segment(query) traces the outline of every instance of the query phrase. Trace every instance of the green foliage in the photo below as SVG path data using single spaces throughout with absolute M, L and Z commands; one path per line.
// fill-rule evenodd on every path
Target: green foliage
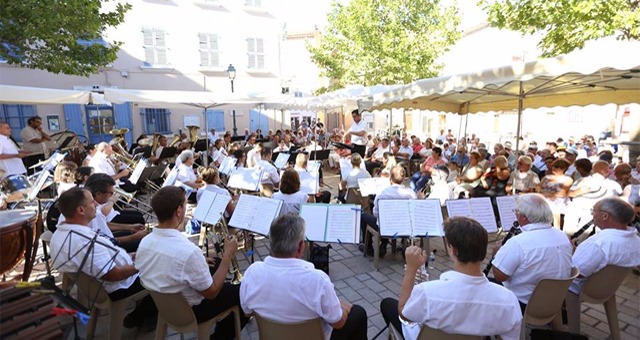
M 504 28 L 527 34 L 542 32 L 544 35 L 538 45 L 543 52 L 543 56 L 548 57 L 564 54 L 583 47 L 586 41 L 609 36 L 614 36 L 620 39 L 635 40 L 640 40 L 640 1 L 636 0 L 480 0 L 479 3 L 488 14 L 491 25 L 500 28 Z
M 30 68 L 46 70 L 50 72 L 86 76 L 97 72 L 99 68 L 112 63 L 116 58 L 121 42 L 110 42 L 110 47 L 99 44 L 87 44 L 86 41 L 100 39 L 106 28 L 110 26 L 115 27 L 123 22 L 126 11 L 132 7 L 128 4 L 117 4 L 112 12 L 101 11 L 102 3 L 111 0 L 0 0 L 0 56 L 10 63 Z
M 439 0 L 351 0 L 346 6 L 334 1 L 332 10 L 328 16 L 328 28 L 317 47 L 307 45 L 312 59 L 322 71 L 322 75 L 329 78 L 332 83 L 328 88 L 318 89 L 318 93 L 338 89 L 350 84 L 361 84 L 366 85 L 407 83 L 417 79 L 436 76 L 443 66 L 435 60 L 460 38 L 458 11 L 456 5 L 443 6 Z

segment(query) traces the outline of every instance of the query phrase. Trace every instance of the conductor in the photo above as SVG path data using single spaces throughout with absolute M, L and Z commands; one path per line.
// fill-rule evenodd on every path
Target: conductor
M 365 152 L 367 140 L 366 137 L 367 133 L 365 129 L 367 124 L 362 120 L 362 115 L 356 108 L 351 114 L 353 119 L 353 123 L 349 129 L 345 133 L 345 137 L 350 136 L 352 147 L 352 153 L 359 153 L 363 158 Z

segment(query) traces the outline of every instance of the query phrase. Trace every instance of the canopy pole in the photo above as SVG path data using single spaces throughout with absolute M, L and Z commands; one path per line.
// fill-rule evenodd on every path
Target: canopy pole
M 524 93 L 523 87 L 523 83 L 521 80 L 519 83 L 518 110 L 517 129 L 516 137 L 516 141 L 515 143 L 516 147 L 515 149 L 516 153 L 516 157 L 519 150 L 519 144 L 521 132 L 521 123 L 523 107 Z
M 459 139 L 462 138 L 466 141 L 468 139 L 466 139 L 468 123 L 469 114 L 468 109 L 466 115 L 465 120 L 465 124 L 464 135 L 461 137 L 459 137 L 458 141 L 459 143 Z
M 459 115 L 458 114 L 459 121 L 458 138 L 459 141 L 459 136 L 461 135 L 462 131 L 462 125 L 463 119 L 459 117 L 461 116 Z M 446 142 L 446 137 L 445 140 Z M 457 145 L 457 140 L 456 143 Z

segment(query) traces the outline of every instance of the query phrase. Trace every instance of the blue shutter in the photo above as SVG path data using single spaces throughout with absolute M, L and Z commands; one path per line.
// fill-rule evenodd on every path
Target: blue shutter
M 12 137 L 18 142 L 22 141 L 20 136 L 21 131 L 27 124 L 27 120 L 31 117 L 36 115 L 35 105 L 7 104 L 2 104 L 0 112 L 2 115 L 0 118 L 2 120 L 9 124 L 12 129 Z
M 207 129 L 207 133 L 213 128 L 215 128 L 217 133 L 222 136 L 225 132 L 224 121 L 224 110 L 207 110 L 205 113 L 207 121 L 207 127 L 202 127 L 203 130 Z
M 133 140 L 133 135 L 132 137 L 133 128 L 132 124 L 131 107 L 131 103 L 127 102 L 122 104 L 113 104 L 113 108 L 115 124 L 116 128 L 128 128 L 129 132 L 125 135 L 127 144 L 132 146 Z
M 257 110 L 251 110 L 250 113 L 250 131 L 254 133 L 257 129 L 261 129 L 264 136 L 269 129 L 268 126 L 268 116 L 264 113 Z
M 63 106 L 66 125 L 66 129 L 67 129 L 79 135 L 86 136 L 87 134 L 85 130 L 83 119 L 83 115 L 82 108 L 80 104 L 64 104 Z

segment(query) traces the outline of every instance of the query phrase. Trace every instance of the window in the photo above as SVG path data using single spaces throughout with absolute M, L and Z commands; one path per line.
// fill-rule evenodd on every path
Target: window
M 145 55 L 145 59 L 144 66 L 161 66 L 170 65 L 167 58 L 166 37 L 166 32 L 161 28 L 144 27 L 142 31 L 143 33 L 143 40 Z
M 199 40 L 200 62 L 200 66 L 205 67 L 220 67 L 219 39 L 217 34 L 209 33 L 199 33 Z
M 260 38 L 247 38 L 247 45 L 248 65 L 248 69 L 256 69 L 260 70 L 265 69 L 265 56 L 264 39 Z
M 171 133 L 170 122 L 170 111 L 167 109 L 156 109 L 149 108 L 145 109 L 141 109 L 141 113 L 143 121 L 144 127 L 144 133 L 147 134 L 160 133 L 164 134 Z
M 261 8 L 262 6 L 262 0 L 245 0 L 245 6 L 248 7 Z
M 36 110 L 34 105 L 5 104 L 1 104 L 0 107 L 0 120 L 7 123 L 11 126 L 12 130 L 12 136 L 16 141 L 21 142 L 22 140 L 20 134 L 21 130 L 27 125 L 27 120 L 31 117 L 36 116 Z

